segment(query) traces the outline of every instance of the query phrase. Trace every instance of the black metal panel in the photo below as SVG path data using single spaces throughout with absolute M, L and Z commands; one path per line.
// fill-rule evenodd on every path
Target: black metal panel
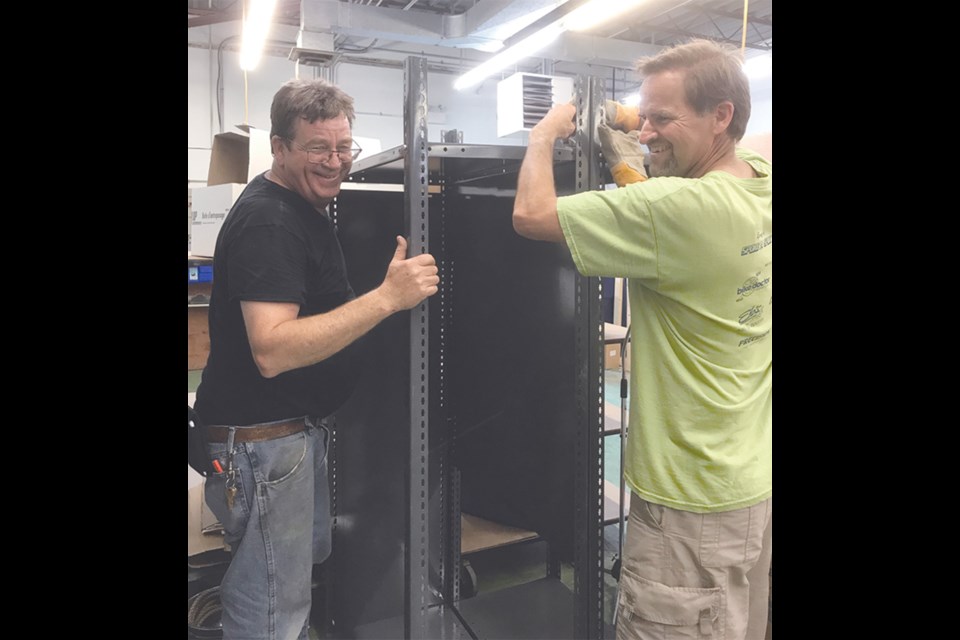
M 459 600 L 460 562 L 460 542 L 461 532 L 459 492 L 459 473 L 452 461 L 451 455 L 455 445 L 453 434 L 448 368 L 449 350 L 447 326 L 451 315 L 451 294 L 453 286 L 453 273 L 446 240 L 446 179 L 441 163 L 441 171 L 431 176 L 430 183 L 441 186 L 441 192 L 430 199 L 432 246 L 431 252 L 437 261 L 441 281 L 438 293 L 431 302 L 431 351 L 430 368 L 432 380 L 430 440 L 431 444 L 431 484 L 436 479 L 440 482 L 439 500 L 430 504 L 431 531 L 436 533 L 430 561 L 434 562 L 434 552 L 439 563 L 441 579 L 441 591 L 444 601 L 451 604 Z
M 331 616 L 333 637 L 352 637 L 355 627 L 403 614 L 404 575 L 403 563 L 407 455 L 403 455 L 409 445 L 409 314 L 395 314 L 376 327 L 364 338 L 364 372 L 352 397 L 335 415 L 337 436 L 334 462 L 336 474 Z M 341 192 L 337 200 L 337 225 L 350 281 L 359 296 L 380 285 L 396 246 L 396 236 L 402 234 L 402 193 Z
M 456 462 L 461 474 L 461 505 L 464 512 L 540 533 L 565 557 L 572 558 L 573 534 L 573 473 L 576 426 L 575 404 L 575 283 L 577 275 L 568 251 L 561 245 L 528 240 L 516 234 L 512 226 L 513 198 L 448 195 L 447 228 L 456 279 L 453 295 L 450 374 L 457 426 Z
M 412 312 L 401 312 L 385 320 L 364 338 L 365 371 L 352 398 L 336 413 L 337 448 L 332 466 L 335 470 L 334 591 L 331 611 L 335 622 L 335 637 L 352 637 L 360 626 L 376 625 L 380 620 L 406 618 L 404 594 L 412 574 L 418 580 L 419 566 L 411 573 L 406 567 L 410 516 L 408 496 L 411 463 L 415 461 L 414 478 L 422 478 L 429 490 L 418 491 L 415 506 L 429 516 L 430 548 L 423 547 L 430 561 L 423 569 L 425 607 L 439 603 L 443 573 L 442 554 L 448 543 L 443 539 L 441 519 L 451 517 L 443 503 L 441 478 L 450 471 L 443 467 L 444 427 L 439 393 L 428 394 L 429 411 L 411 404 L 411 395 L 440 373 L 441 340 L 434 340 L 421 372 L 412 373 L 411 345 L 421 350 L 420 330 L 413 339 Z M 396 235 L 404 235 L 404 193 L 343 190 L 337 199 L 338 235 L 343 248 L 348 276 L 358 296 L 380 285 L 396 246 Z M 420 435 L 412 442 L 411 432 L 419 434 L 419 423 L 411 430 L 411 415 L 424 413 L 423 420 L 435 415 L 430 427 L 429 448 L 421 454 L 430 458 L 420 474 Z M 442 324 L 437 320 L 429 329 L 431 337 L 440 332 Z M 395 181 L 403 176 L 395 172 L 378 178 Z M 411 461 L 410 448 L 416 449 L 417 460 Z M 435 304 L 430 313 L 440 313 L 441 307 Z M 418 621 L 415 626 L 423 633 L 426 628 Z M 423 618 L 418 605 L 417 619 Z

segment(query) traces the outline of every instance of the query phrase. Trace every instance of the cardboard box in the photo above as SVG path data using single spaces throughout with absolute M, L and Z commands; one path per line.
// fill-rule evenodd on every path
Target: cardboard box
M 621 345 L 627 333 L 627 328 L 611 323 L 605 323 L 604 328 L 604 369 L 620 370 L 621 365 Z M 629 343 L 625 355 L 624 371 L 629 372 L 630 368 L 630 364 Z
M 231 183 L 193 189 L 192 197 L 193 219 L 191 228 L 190 249 L 191 255 L 198 256 L 213 257 L 216 241 L 224 219 L 236 200 L 242 192 L 246 185 Z
M 196 256 L 213 257 L 216 240 L 224 218 L 250 179 L 271 167 L 272 158 L 268 132 L 244 125 L 245 134 L 230 132 L 215 135 L 212 147 L 206 187 L 194 188 L 190 195 L 191 216 L 190 239 L 190 254 Z
M 620 344 L 616 343 L 604 344 L 605 354 L 604 360 L 605 364 L 605 369 L 613 369 L 618 370 L 620 367 Z
M 230 183 L 246 184 L 255 176 L 269 169 L 272 164 L 272 157 L 268 131 L 244 125 L 242 129 L 247 133 L 228 132 L 215 135 L 212 146 L 207 181 L 207 187 Z
M 620 357 L 620 343 L 610 343 L 604 345 L 605 356 L 604 359 L 604 368 L 619 371 L 621 366 Z M 629 344 L 628 349 L 625 355 L 624 370 L 629 373 L 630 369 L 630 361 Z

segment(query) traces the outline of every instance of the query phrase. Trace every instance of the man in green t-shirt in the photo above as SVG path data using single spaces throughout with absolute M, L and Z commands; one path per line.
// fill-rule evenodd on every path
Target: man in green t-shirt
M 624 159 L 639 173 L 640 142 L 648 147 L 649 173 L 620 188 L 557 198 L 551 159 L 555 141 L 574 134 L 575 105 L 557 105 L 533 128 L 519 176 L 513 219 L 517 233 L 532 239 L 566 243 L 580 274 L 628 278 L 631 319 L 631 398 L 624 476 L 632 494 L 621 568 L 617 623 L 617 639 L 660 637 L 687 627 L 730 640 L 765 638 L 772 539 L 772 164 L 760 155 L 738 147 L 750 115 L 749 87 L 737 50 L 708 41 L 694 41 L 637 62 L 643 80 L 638 118 L 622 118 L 615 103 L 607 103 L 606 122 L 614 127 L 639 129 L 632 141 L 634 153 L 612 158 L 608 155 L 631 145 L 620 138 L 612 146 L 610 129 L 600 131 L 611 168 Z

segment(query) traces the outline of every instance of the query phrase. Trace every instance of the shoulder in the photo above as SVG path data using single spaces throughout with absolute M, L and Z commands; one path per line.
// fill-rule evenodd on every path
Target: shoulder
M 736 156 L 740 159 L 748 163 L 761 177 L 772 176 L 772 161 L 757 152 L 745 147 L 739 146 L 736 149 Z
M 577 220 L 580 224 L 589 226 L 622 225 L 628 220 L 632 223 L 651 223 L 660 216 L 673 216 L 685 211 L 697 209 L 697 204 L 705 199 L 704 190 L 710 188 L 698 179 L 674 177 L 655 177 L 644 181 L 602 191 L 589 191 L 559 198 L 557 208 L 561 219 Z
M 299 227 L 302 219 L 311 212 L 310 208 L 298 197 L 287 189 L 267 180 L 261 176 L 257 176 L 247 187 L 238 199 L 234 207 L 236 217 L 243 220 L 245 225 L 271 225 Z
M 621 187 L 616 187 L 603 190 L 588 191 L 562 197 L 557 200 L 574 205 L 593 202 L 600 200 L 613 203 L 633 201 L 637 202 L 658 200 L 664 197 L 680 194 L 688 190 L 696 188 L 698 180 L 694 179 L 677 177 L 654 177 L 641 182 L 632 183 Z

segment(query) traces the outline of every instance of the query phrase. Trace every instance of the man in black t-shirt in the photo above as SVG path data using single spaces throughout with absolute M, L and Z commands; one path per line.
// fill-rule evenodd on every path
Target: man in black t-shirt
M 337 235 L 326 211 L 360 151 L 352 140 L 353 99 L 338 88 L 323 81 L 292 80 L 280 87 L 271 106 L 272 169 L 252 179 L 225 219 L 215 247 L 213 286 L 209 310 L 210 354 L 198 389 L 195 409 L 203 422 L 213 465 L 219 471 L 206 480 L 205 499 L 222 524 L 233 557 L 220 588 L 224 640 L 257 639 L 307 640 L 312 567 L 329 556 L 331 544 L 326 431 L 321 420 L 342 405 L 352 392 L 357 370 L 355 341 L 393 313 L 410 309 L 438 291 L 439 277 L 434 257 L 426 253 L 406 259 L 406 241 L 400 236 L 382 285 L 357 298 L 349 283 Z

